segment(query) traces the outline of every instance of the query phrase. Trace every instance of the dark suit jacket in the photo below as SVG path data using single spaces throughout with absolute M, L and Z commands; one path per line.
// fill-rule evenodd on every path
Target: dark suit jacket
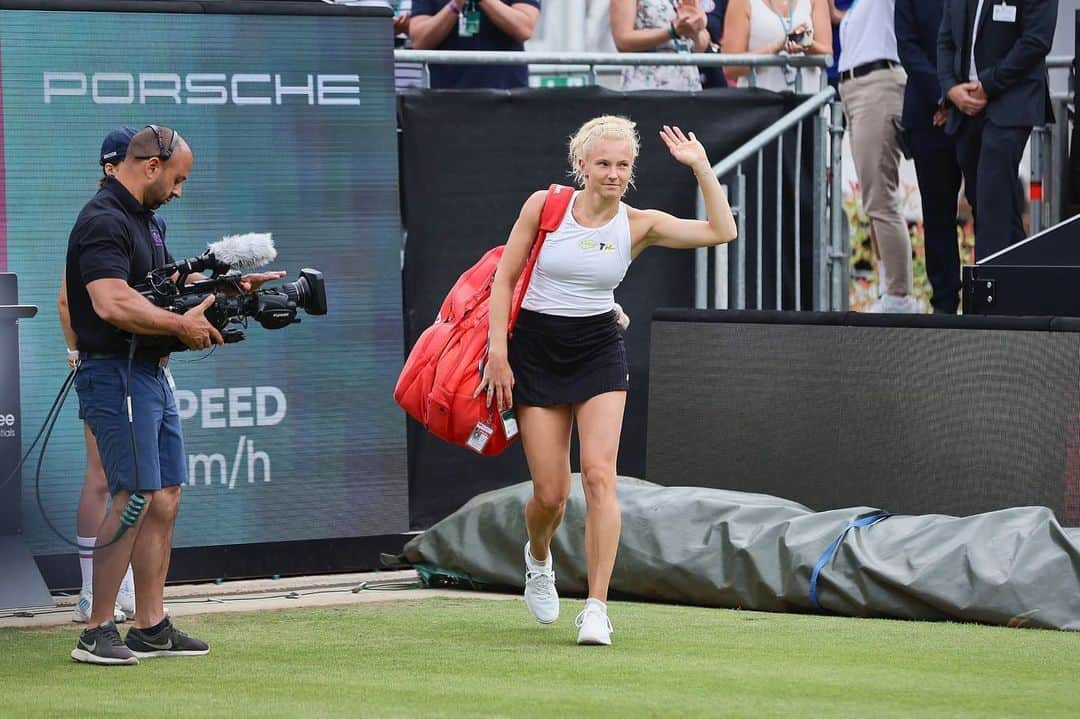
M 910 129 L 924 129 L 932 126 L 932 118 L 942 96 L 937 73 L 937 44 L 945 0 L 896 0 L 894 21 L 899 57 L 908 77 L 906 86 L 902 120 L 903 127 Z
M 729 0 L 715 0 L 713 8 L 706 12 L 707 29 L 713 42 L 719 45 L 723 34 L 724 17 Z M 728 87 L 726 80 L 721 67 L 701 68 L 703 83 L 704 88 L 719 87 Z
M 1045 59 L 1052 45 L 1058 6 L 1058 0 L 1006 0 L 1016 11 L 1015 23 L 999 22 L 992 19 L 994 8 L 1002 0 L 984 0 L 975 47 L 975 59 L 979 79 L 989 99 L 986 110 L 988 119 L 997 125 L 1005 127 L 1035 126 L 1053 121 Z M 937 69 L 942 95 L 955 85 L 968 81 L 970 42 L 978 0 L 945 0 L 937 48 Z M 953 107 L 946 128 L 949 133 L 955 132 L 963 118 L 963 114 Z

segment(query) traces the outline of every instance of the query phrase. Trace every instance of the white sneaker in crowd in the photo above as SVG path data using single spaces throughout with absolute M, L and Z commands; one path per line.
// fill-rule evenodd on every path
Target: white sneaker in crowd
M 558 618 L 560 609 L 559 600 L 555 587 L 555 576 L 550 552 L 546 562 L 538 562 L 531 556 L 530 545 L 527 541 L 524 548 L 525 564 L 525 590 L 524 595 L 525 601 L 531 613 L 539 623 L 548 624 L 555 622 Z
M 117 596 L 117 604 L 123 612 L 130 617 L 134 617 L 135 613 L 135 592 L 132 572 L 130 566 L 122 581 Z
M 92 592 L 88 591 L 82 591 L 74 608 L 73 622 L 84 623 L 88 622 L 92 612 Z M 118 602 L 114 607 L 114 615 L 113 619 L 114 623 L 122 623 L 128 620 L 128 616 L 120 607 Z
M 608 618 L 605 604 L 595 599 L 588 599 L 584 609 L 577 616 L 575 623 L 579 629 L 577 644 L 582 645 L 610 645 L 613 629 L 609 618 Z
M 917 301 L 909 295 L 902 296 L 890 295 L 886 294 L 881 296 L 868 310 L 872 313 L 888 313 L 909 314 L 918 313 L 919 309 Z

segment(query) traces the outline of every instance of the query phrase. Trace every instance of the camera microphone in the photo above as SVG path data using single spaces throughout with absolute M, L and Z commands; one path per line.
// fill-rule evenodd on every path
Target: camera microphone
M 188 274 L 208 270 L 216 275 L 223 274 L 233 269 L 250 269 L 261 266 L 275 259 L 277 255 L 270 233 L 245 233 L 247 234 L 225 236 L 221 240 L 209 243 L 206 251 L 202 255 L 167 265 L 154 272 L 156 276 L 168 276 L 175 272 L 181 274 L 180 285 Z
M 277 254 L 270 233 L 245 233 L 247 234 L 225 236 L 221 240 L 208 245 L 207 254 L 212 255 L 219 262 L 236 269 L 252 269 L 267 264 L 276 258 Z

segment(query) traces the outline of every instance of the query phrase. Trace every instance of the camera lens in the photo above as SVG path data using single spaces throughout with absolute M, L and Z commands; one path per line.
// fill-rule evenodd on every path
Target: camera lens
M 283 285 L 280 290 L 299 308 L 303 309 L 310 315 L 323 315 L 327 313 L 327 306 L 323 276 L 320 271 L 312 269 L 302 269 L 300 277 L 297 281 Z

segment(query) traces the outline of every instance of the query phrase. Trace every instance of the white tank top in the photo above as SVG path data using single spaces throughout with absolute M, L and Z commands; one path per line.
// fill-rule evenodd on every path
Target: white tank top
M 749 0 L 750 15 L 748 49 L 755 50 L 771 45 L 783 39 L 796 27 L 800 25 L 812 26 L 812 13 L 811 0 L 789 0 L 789 14 L 780 14 L 768 0 Z M 778 92 L 795 90 L 795 70 L 778 66 L 758 67 L 756 74 L 757 87 Z M 802 92 L 814 91 L 820 82 L 820 68 L 802 68 Z M 738 87 L 749 87 L 749 76 L 742 76 L 737 81 Z
M 582 227 L 574 219 L 572 210 L 580 191 L 576 192 L 559 228 L 548 235 L 541 250 L 522 304 L 523 309 L 551 315 L 575 317 L 595 316 L 610 311 L 614 305 L 614 290 L 624 277 L 631 261 L 631 236 L 626 204 L 620 203 L 616 215 L 605 225 L 595 228 Z

